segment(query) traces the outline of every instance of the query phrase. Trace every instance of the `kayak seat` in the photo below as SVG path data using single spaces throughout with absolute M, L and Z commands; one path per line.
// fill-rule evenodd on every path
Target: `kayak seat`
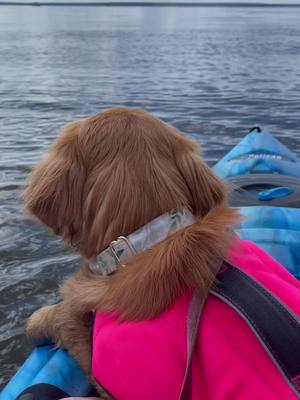
M 300 231 L 300 209 L 292 208 L 286 208 L 267 206 L 249 206 L 245 207 L 239 207 L 240 211 L 244 217 L 244 219 L 239 227 L 243 229 L 252 228 L 267 228 L 275 230 L 282 229 Z
M 228 178 L 229 185 L 229 202 L 232 207 L 265 206 L 291 208 L 300 209 L 300 179 L 298 178 L 276 174 L 264 174 L 249 174 Z
M 300 279 L 300 230 L 284 229 L 258 228 L 242 228 L 237 231 L 242 240 L 250 240 L 256 243 L 270 255 L 285 267 L 292 274 L 298 279 Z

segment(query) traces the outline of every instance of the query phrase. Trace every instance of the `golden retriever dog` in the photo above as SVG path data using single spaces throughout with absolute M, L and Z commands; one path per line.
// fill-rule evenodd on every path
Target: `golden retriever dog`
M 114 108 L 66 125 L 43 160 L 36 166 L 31 175 L 24 195 L 26 210 L 66 243 L 71 245 L 86 260 L 77 274 L 63 283 L 60 289 L 62 300 L 57 304 L 45 307 L 34 313 L 28 321 L 27 332 L 36 343 L 46 337 L 67 349 L 87 373 L 91 373 L 90 311 L 118 312 L 122 319 L 131 320 L 151 319 L 170 306 L 186 287 L 198 289 L 203 296 L 207 295 L 233 236 L 233 226 L 238 218 L 236 212 L 228 207 L 225 186 L 201 159 L 198 146 L 173 127 L 139 109 Z M 186 206 L 196 217 L 195 224 L 180 230 L 154 246 L 129 258 L 124 268 L 119 268 L 112 275 L 102 276 L 89 269 L 90 262 L 116 238 L 128 235 L 160 215 L 180 206 Z

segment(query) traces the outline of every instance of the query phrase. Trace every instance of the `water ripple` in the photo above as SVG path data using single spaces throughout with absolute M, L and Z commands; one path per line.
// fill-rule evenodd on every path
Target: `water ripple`
M 1 7 L 0 22 L 0 131 L 0 362 L 0 387 L 24 360 L 31 348 L 24 335 L 24 320 L 36 309 L 45 304 L 52 304 L 58 300 L 57 284 L 75 271 L 80 261 L 67 249 L 61 249 L 59 242 L 23 216 L 22 207 L 22 193 L 27 175 L 56 136 L 61 126 L 68 122 L 112 106 L 142 107 L 176 126 L 201 144 L 207 161 L 211 165 L 243 137 L 250 127 L 259 124 L 271 131 L 292 149 L 300 154 L 299 110 L 300 106 L 300 30 L 298 9 L 243 9 L 203 8 L 199 9 L 119 8 L 47 8 Z

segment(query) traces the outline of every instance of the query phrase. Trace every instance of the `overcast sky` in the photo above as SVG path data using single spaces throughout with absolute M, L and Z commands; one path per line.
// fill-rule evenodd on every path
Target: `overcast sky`
M 208 3 L 217 3 L 215 2 L 230 3 L 236 2 L 241 3 L 278 3 L 282 4 L 286 3 L 293 4 L 291 3 L 300 4 L 300 0 L 125 0 L 128 1 L 138 1 L 153 2 L 157 1 L 172 2 L 192 2 L 199 3 L 203 2 Z M 120 2 L 120 0 L 102 0 L 105 1 L 116 2 L 114 1 Z M 96 1 L 101 2 L 101 0 L 83 0 L 83 2 L 86 1 Z
M 215 2 L 230 3 L 234 2 L 243 3 L 278 3 L 282 4 L 287 3 L 292 4 L 300 4 L 300 0 L 124 0 L 125 1 L 130 1 L 134 2 L 135 1 L 154 2 L 158 1 L 169 2 L 192 2 L 199 3 L 203 2 L 208 3 L 217 3 Z M 71 1 L 79 1 L 86 2 L 84 1 L 93 2 L 103 2 L 107 1 L 112 2 L 119 2 L 123 0 L 73 0 Z M 50 1 L 48 0 L 40 0 L 43 1 Z M 65 1 L 69 1 L 67 0 L 62 0 Z M 31 1 L 33 0 L 29 0 L 27 1 Z M 55 0 L 58 1 L 59 3 L 59 0 Z
M 170 2 L 192 2 L 199 3 L 203 2 L 208 3 L 214 3 L 218 2 L 227 3 L 231 3 L 235 2 L 242 3 L 276 3 L 283 4 L 287 3 L 292 4 L 300 4 L 300 0 L 125 0 L 128 1 L 133 1 L 131 2 L 138 1 L 153 2 L 157 1 Z M 120 2 L 120 0 L 102 0 L 105 1 L 116 2 L 114 1 Z M 83 2 L 86 1 L 96 1 L 101 2 L 101 0 L 83 0 Z
M 230 2 L 231 3 L 235 2 L 242 3 L 273 3 L 286 4 L 284 3 L 293 4 L 300 4 L 300 0 L 124 0 L 126 1 L 130 1 L 134 2 L 135 1 L 154 2 L 158 1 L 171 2 L 186 2 L 184 1 L 190 2 L 194 2 L 199 3 L 203 2 L 208 3 L 208 2 L 213 3 L 219 2 L 226 3 Z M 74 2 L 78 1 L 79 2 L 107 2 L 105 1 L 114 2 L 119 2 L 123 0 L 63 0 L 61 1 L 68 2 L 66 1 Z M 56 2 L 60 3 L 60 0 L 36 0 L 37 1 L 41 2 L 41 3 L 46 1 Z M 16 1 L 31 2 L 36 1 L 34 0 L 15 0 Z

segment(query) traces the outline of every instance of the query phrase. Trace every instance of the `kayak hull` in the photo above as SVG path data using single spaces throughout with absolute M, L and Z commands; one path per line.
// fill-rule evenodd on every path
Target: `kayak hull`
M 36 348 L 3 390 L 0 395 L 0 400 L 16 400 L 20 394 L 30 387 L 34 387 L 37 385 L 50 385 L 56 388 L 67 394 L 67 397 L 74 396 L 87 396 L 91 390 L 91 386 L 86 377 L 74 358 L 70 357 L 66 351 L 62 349 L 58 349 L 52 345 L 44 345 Z M 52 400 L 56 399 L 52 395 Z M 43 400 L 41 397 L 39 400 Z
M 278 174 L 291 176 L 300 178 L 300 160 L 294 153 L 281 143 L 268 132 L 262 131 L 252 131 L 236 146 L 223 158 L 214 166 L 214 170 L 220 177 L 225 178 L 247 174 L 261 173 L 268 174 Z
M 237 207 L 245 218 L 237 231 L 242 239 L 254 241 L 292 273 L 296 278 L 300 279 L 300 158 L 281 143 L 268 132 L 263 131 L 259 128 L 255 128 L 236 146 L 215 165 L 214 169 L 217 174 L 230 183 L 230 201 L 232 206 Z M 279 193 L 283 188 L 288 189 L 286 196 Z

